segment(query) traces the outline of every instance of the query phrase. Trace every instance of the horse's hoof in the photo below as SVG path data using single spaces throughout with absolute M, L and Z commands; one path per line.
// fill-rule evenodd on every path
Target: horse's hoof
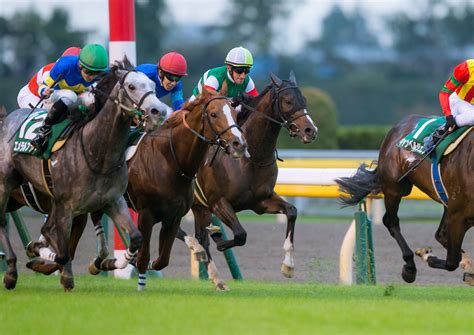
M 474 286 L 474 273 L 467 273 L 467 272 L 463 274 L 463 281 L 467 284 L 471 286 Z
M 291 267 L 283 263 L 281 267 L 281 273 L 287 278 L 293 278 L 294 274 L 294 267 Z
M 36 272 L 41 273 L 45 275 L 49 275 L 53 273 L 58 270 L 59 270 L 59 266 L 55 263 L 51 262 L 47 262 L 43 260 L 36 258 L 35 258 L 26 263 L 26 267 Z
M 102 271 L 98 268 L 97 267 L 95 263 L 96 263 L 96 260 L 95 258 L 93 262 L 89 264 L 88 270 L 91 275 L 97 275 Z
M 416 277 L 416 269 L 413 270 L 409 269 L 408 268 L 405 264 L 403 267 L 402 274 L 401 274 L 404 281 L 408 283 L 412 283 L 415 281 Z
M 424 248 L 420 248 L 415 251 L 415 254 L 421 258 L 426 261 L 427 260 L 427 256 L 426 255 L 432 254 L 432 248 L 428 247 L 422 247 Z
M 14 289 L 16 286 L 18 275 L 16 271 L 12 273 L 7 272 L 5 273 L 3 279 L 4 287 L 9 290 Z
M 226 291 L 230 291 L 230 289 L 224 282 L 220 282 L 216 284 L 216 291 L 222 292 Z
M 61 276 L 60 282 L 64 289 L 64 292 L 69 292 L 73 290 L 74 286 L 74 281 L 73 277 L 67 277 Z
M 34 245 L 33 241 L 31 241 L 27 244 L 26 249 L 26 253 L 27 257 L 32 258 L 36 256 L 36 255 L 34 251 Z

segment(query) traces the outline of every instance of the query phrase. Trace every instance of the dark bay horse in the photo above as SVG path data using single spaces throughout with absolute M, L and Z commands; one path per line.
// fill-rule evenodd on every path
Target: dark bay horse
M 159 122 L 168 107 L 154 95 L 154 84 L 144 74 L 128 71 L 126 62 L 114 65 L 97 86 L 97 91 L 103 93 L 96 96 L 95 117 L 72 135 L 63 148 L 51 156 L 51 181 L 54 195 L 51 199 L 50 216 L 40 231 L 53 251 L 45 247 L 45 243 L 35 243 L 30 251 L 55 262 L 61 265 L 72 274 L 69 251 L 69 241 L 72 219 L 78 215 L 102 209 L 111 217 L 114 223 L 128 232 L 131 242 L 128 252 L 128 259 L 119 261 L 117 266 L 124 267 L 137 251 L 142 241 L 141 234 L 132 222 L 123 196 L 127 183 L 127 168 L 123 161 L 131 119 L 140 111 L 144 112 L 149 122 L 155 124 Z M 14 289 L 17 281 L 16 256 L 11 246 L 6 229 L 5 213 L 11 192 L 25 180 L 29 182 L 38 190 L 44 194 L 49 194 L 41 173 L 42 160 L 34 156 L 13 153 L 12 144 L 8 141 L 30 111 L 19 109 L 0 120 L 0 240 L 4 246 L 8 268 L 3 279 L 4 286 L 8 289 Z M 72 277 L 62 284 L 66 290 L 73 289 Z
M 349 195 L 342 198 L 343 203 L 347 205 L 357 204 L 370 194 L 383 193 L 386 211 L 383 217 L 383 222 L 400 247 L 405 262 L 402 272 L 402 277 L 407 283 L 415 282 L 417 271 L 414 260 L 414 254 L 408 245 L 400 230 L 399 219 L 397 214 L 402 197 L 409 195 L 414 185 L 436 201 L 441 203 L 433 186 L 430 169 L 431 162 L 427 159 L 405 177 L 398 181 L 405 173 L 421 159 L 418 155 L 398 147 L 397 143 L 415 128 L 422 116 L 411 116 L 402 120 L 390 130 L 380 148 L 378 165 L 374 170 L 368 169 L 363 164 L 353 177 L 342 178 L 337 181 L 341 191 Z M 474 144 L 474 133 L 470 132 L 463 140 L 455 151 L 442 158 L 440 165 L 443 182 L 446 188 L 449 201 L 435 237 L 447 250 L 446 259 L 440 259 L 432 254 L 421 251 L 417 253 L 427 261 L 430 267 L 453 271 L 458 268 L 462 257 L 462 244 L 466 231 L 474 225 L 474 195 L 472 191 L 474 184 L 474 153 L 472 149 Z
M 138 252 L 136 265 L 139 273 L 139 290 L 145 289 L 147 269 L 161 270 L 168 265 L 171 249 L 182 218 L 189 210 L 193 202 L 194 178 L 199 168 L 203 163 L 210 145 L 218 145 L 233 158 L 240 158 L 245 152 L 247 145 L 241 132 L 235 122 L 236 113 L 226 98 L 217 93 L 204 91 L 195 101 L 186 103 L 182 111 L 175 112 L 166 122 L 164 126 L 146 135 L 141 142 L 136 154 L 129 162 L 129 178 L 128 193 L 134 208 L 138 213 L 138 227 L 143 236 L 143 242 Z M 159 257 L 150 262 L 150 245 L 153 226 L 158 222 L 162 222 L 159 238 Z M 97 273 L 99 269 L 113 269 L 107 261 L 96 259 L 92 265 L 91 273 Z M 94 224 L 99 224 L 97 215 L 93 215 Z
M 234 232 L 234 239 L 226 241 L 217 232 L 211 235 L 216 243 L 218 250 L 222 251 L 235 246 L 243 246 L 246 241 L 246 232 L 240 223 L 235 213 L 247 209 L 253 210 L 256 214 L 270 213 L 274 214 L 281 213 L 287 215 L 287 226 L 284 245 L 285 255 L 281 270 L 286 277 L 292 277 L 294 269 L 293 256 L 293 243 L 295 223 L 297 216 L 297 209 L 274 192 L 278 171 L 276 160 L 276 145 L 278 136 L 282 127 L 287 129 L 291 137 L 297 137 L 304 143 L 311 143 L 317 135 L 317 129 L 307 112 L 306 100 L 297 86 L 293 71 L 288 80 L 282 80 L 271 73 L 271 83 L 255 98 L 248 97 L 242 101 L 242 110 L 239 119 L 244 135 L 247 140 L 250 156 L 239 160 L 233 160 L 219 152 L 212 164 L 205 164 L 199 171 L 197 180 L 200 196 L 196 197 L 192 209 L 195 220 L 197 238 L 207 251 L 209 260 L 207 264 L 209 274 L 217 289 L 225 289 L 225 285 L 218 277 L 217 270 L 209 252 L 209 242 L 207 228 L 212 212 Z M 210 150 L 206 161 L 210 162 L 215 154 L 215 150 Z M 180 230 L 177 237 L 183 239 L 187 234 Z

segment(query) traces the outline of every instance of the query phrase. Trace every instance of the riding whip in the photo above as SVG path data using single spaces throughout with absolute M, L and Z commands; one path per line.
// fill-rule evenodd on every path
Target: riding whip
M 25 119 L 20 123 L 20 125 L 12 135 L 8 141 L 9 144 L 11 141 L 15 136 L 17 132 L 18 132 L 22 125 L 28 118 L 38 107 L 43 101 L 45 99 L 45 95 L 42 95 L 42 96 L 38 102 L 27 115 Z M 56 85 L 60 80 L 62 75 L 60 73 L 57 78 L 52 84 L 51 86 L 48 86 L 48 88 L 54 88 Z
M 442 141 L 442 140 L 450 134 L 451 134 L 451 132 L 447 130 L 441 135 L 441 136 L 436 143 L 433 144 L 433 145 L 417 163 L 413 166 L 398 179 L 398 183 L 399 182 L 409 174 L 421 164 L 437 147 Z

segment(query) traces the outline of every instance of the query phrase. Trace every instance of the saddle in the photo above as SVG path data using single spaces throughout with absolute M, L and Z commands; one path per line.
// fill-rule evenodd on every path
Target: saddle
M 44 160 L 48 160 L 53 152 L 59 151 L 70 137 L 74 130 L 79 126 L 79 122 L 74 122 L 67 118 L 57 124 L 53 125 L 49 138 L 47 148 L 44 152 L 40 152 L 30 144 L 31 140 L 36 136 L 38 129 L 42 126 L 43 121 L 47 114 L 47 110 L 39 110 L 32 113 L 22 124 L 15 136 L 15 139 L 13 145 L 13 152 L 17 153 L 33 155 Z

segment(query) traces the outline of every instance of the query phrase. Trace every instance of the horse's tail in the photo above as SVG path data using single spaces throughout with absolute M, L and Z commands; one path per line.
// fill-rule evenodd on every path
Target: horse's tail
M 381 186 L 378 179 L 377 168 L 373 169 L 367 169 L 367 165 L 363 162 L 359 167 L 355 175 L 351 177 L 344 177 L 335 180 L 339 187 L 340 192 L 345 194 L 341 195 L 339 199 L 344 206 L 353 205 L 357 204 L 370 194 L 377 194 L 381 192 Z

